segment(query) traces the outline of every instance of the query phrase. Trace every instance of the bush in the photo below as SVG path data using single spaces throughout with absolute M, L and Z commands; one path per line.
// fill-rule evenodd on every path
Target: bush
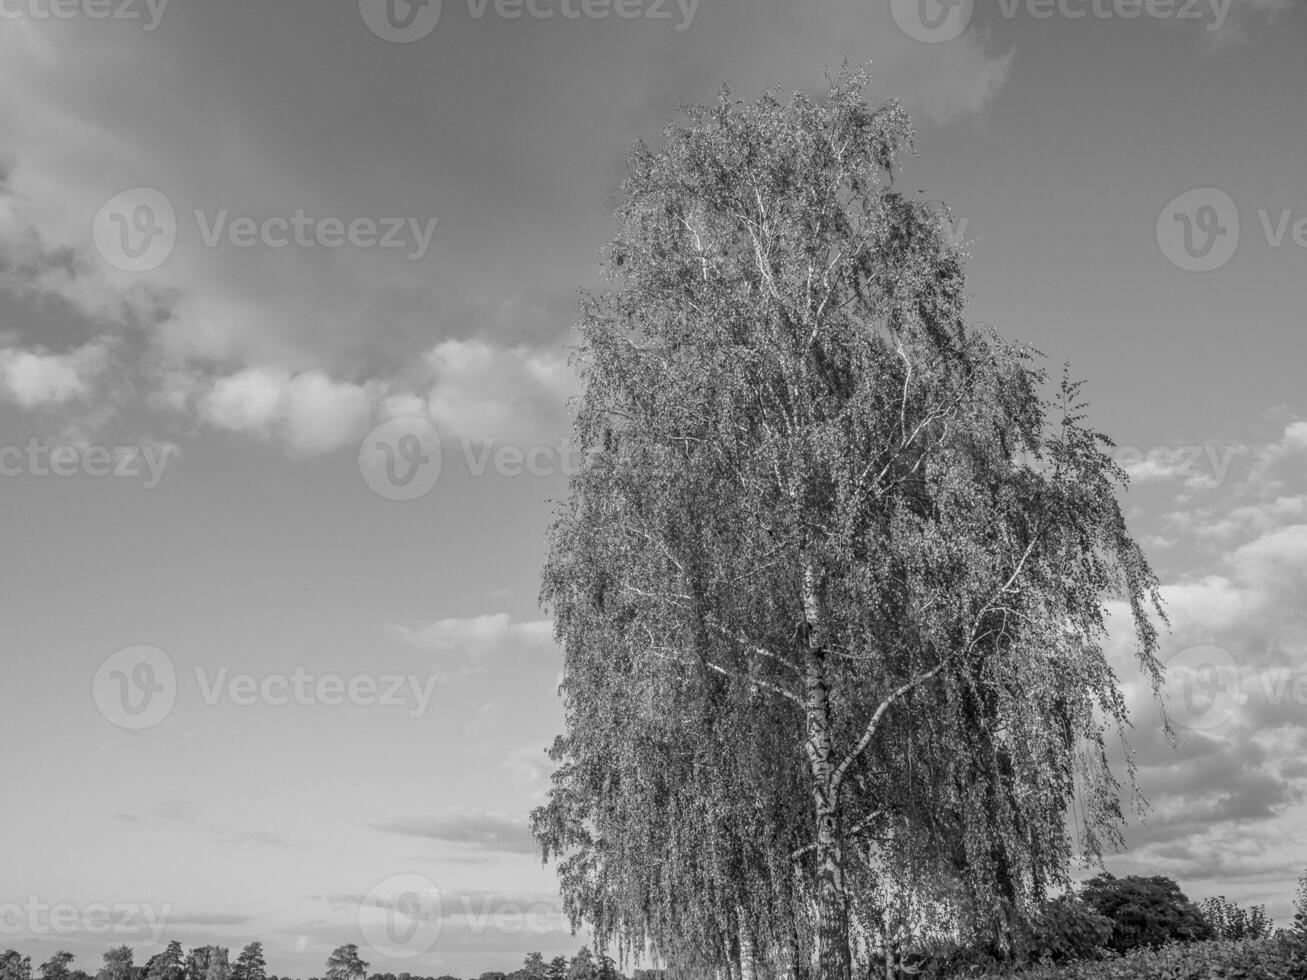
M 904 957 L 905 971 L 924 980 L 954 977 L 968 977 L 1013 971 L 1032 964 L 1061 963 L 1077 959 L 1094 959 L 1113 954 L 1106 947 L 1112 933 L 1112 922 L 1073 896 L 1064 896 L 1044 903 L 1015 942 L 1011 954 L 1005 954 L 995 947 L 943 940 L 930 943 Z M 871 977 L 883 976 L 883 960 L 878 960 L 871 970 Z
M 1184 896 L 1175 880 L 1161 876 L 1117 878 L 1109 874 L 1101 874 L 1085 884 L 1080 896 L 1092 909 L 1112 921 L 1112 935 L 1107 945 L 1120 954 L 1140 947 L 1157 948 L 1169 942 L 1199 941 L 1212 938 L 1212 931 L 1197 908 Z
M 1202 900 L 1198 905 L 1198 909 L 1211 930 L 1213 938 L 1227 940 L 1262 939 L 1270 937 L 1273 932 L 1273 922 L 1266 913 L 1265 906 L 1242 907 L 1228 900 L 1223 896 Z
M 1070 960 L 1101 957 L 1113 937 L 1113 922 L 1096 911 L 1079 898 L 1072 896 L 1063 896 L 1045 903 L 1032 923 L 1024 951 L 1025 957 L 1031 961 L 1060 963 Z
M 1234 941 L 1215 940 L 1186 944 L 1169 944 L 1158 949 L 1138 948 L 1123 956 L 1098 962 L 1081 961 L 1058 965 L 1034 966 L 1023 970 L 979 975 L 974 980 L 1154 980 L 1307 980 L 1307 942 L 1287 934 L 1273 939 Z

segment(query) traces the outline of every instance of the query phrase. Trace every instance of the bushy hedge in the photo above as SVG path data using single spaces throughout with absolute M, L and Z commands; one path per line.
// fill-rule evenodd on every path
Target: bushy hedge
M 993 980 L 1056 980 L 1307 980 L 1307 874 L 1300 879 L 1294 924 L 1276 933 L 1263 905 L 1244 909 L 1221 896 L 1193 905 L 1173 880 L 1162 876 L 1116 878 L 1106 873 L 1089 881 L 1080 892 L 1046 901 L 1005 951 L 947 941 L 932 943 L 905 958 L 905 971 L 919 980 Z M 883 976 L 883 965 L 869 974 L 874 978 Z
M 1047 964 L 1010 971 L 971 974 L 977 980 L 1307 980 L 1307 941 L 1293 934 L 1282 933 L 1271 939 L 1236 941 L 1217 940 L 1167 945 L 1157 949 L 1140 947 L 1123 956 L 1097 961 L 1074 961 L 1061 964 Z
M 1267 913 L 1264 905 L 1255 905 L 1249 908 L 1242 907 L 1222 896 L 1202 900 L 1198 905 L 1199 910 L 1212 931 L 1213 938 L 1233 940 L 1269 938 L 1274 932 L 1274 923 Z
M 1173 941 L 1200 941 L 1214 938 L 1212 930 L 1196 906 L 1191 903 L 1174 880 L 1161 876 L 1131 876 L 1117 878 L 1110 874 L 1102 874 L 1088 881 L 1080 891 L 1080 898 L 1097 912 L 1113 922 L 1113 930 L 1108 945 L 1119 954 L 1141 947 L 1156 948 Z

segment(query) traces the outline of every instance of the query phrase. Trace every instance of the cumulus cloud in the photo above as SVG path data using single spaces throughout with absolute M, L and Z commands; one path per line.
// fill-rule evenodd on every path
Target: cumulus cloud
M 1149 821 L 1126 832 L 1131 852 L 1115 862 L 1116 870 L 1171 874 L 1182 881 L 1219 881 L 1232 897 L 1284 905 L 1292 891 L 1293 869 L 1307 863 L 1307 841 L 1298 834 L 1307 786 L 1307 767 L 1293 765 L 1307 747 L 1307 529 L 1299 496 L 1283 493 L 1285 484 L 1300 484 L 1307 465 L 1303 423 L 1291 422 L 1272 440 L 1253 451 L 1247 473 L 1201 507 L 1172 511 L 1168 520 L 1177 544 L 1200 544 L 1199 559 L 1191 574 L 1165 584 L 1162 591 L 1172 626 L 1161 655 L 1172 664 L 1164 694 L 1182 742 L 1177 749 L 1161 734 L 1161 714 L 1144 683 L 1126 684 L 1135 725 L 1132 737 L 1141 788 L 1153 805 Z M 1113 618 L 1122 628 L 1110 649 L 1119 674 L 1133 680 L 1123 615 Z M 1197 683 L 1199 704 L 1210 694 L 1213 715 L 1192 714 L 1183 685 Z M 1190 662 L 1212 661 L 1208 676 Z
M 356 442 L 366 430 L 373 413 L 374 394 L 366 386 L 333 381 L 318 371 L 293 375 L 283 369 L 251 368 L 216 380 L 199 404 L 199 416 L 211 426 L 281 444 L 292 454 L 300 456 L 318 455 Z
M 40 348 L 0 347 L 0 396 L 25 409 L 61 406 L 76 401 L 84 401 L 90 396 L 95 383 L 104 373 L 110 362 L 110 342 L 98 339 L 64 353 L 53 353 Z
M 436 345 L 426 356 L 432 378 L 427 398 L 429 414 L 438 427 L 457 438 L 486 439 L 521 444 L 564 435 L 565 401 L 577 384 L 562 352 L 537 350 L 522 346 L 499 348 L 483 340 L 449 340 Z

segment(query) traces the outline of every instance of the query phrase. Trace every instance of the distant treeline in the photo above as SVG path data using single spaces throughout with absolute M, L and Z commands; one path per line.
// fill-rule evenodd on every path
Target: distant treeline
M 872 964 L 872 976 L 913 976 L 923 980 L 1004 976 L 1017 980 L 1047 980 L 1026 970 L 1065 970 L 1070 977 L 1100 961 L 1169 949 L 1177 956 L 1223 956 L 1235 963 L 1240 957 L 1261 956 L 1268 961 L 1257 971 L 1227 975 L 1262 978 L 1307 977 L 1307 874 L 1300 878 L 1293 923 L 1278 932 L 1264 905 L 1242 907 L 1222 896 L 1191 903 L 1174 880 L 1163 876 L 1116 876 L 1102 873 L 1072 892 L 1043 902 L 1033 917 L 1022 948 L 1017 953 L 953 942 L 899 950 L 887 964 L 882 953 Z M 208 945 L 186 950 L 174 940 L 164 950 L 137 967 L 131 947 L 118 945 L 103 954 L 103 966 L 93 975 L 73 967 L 73 954 L 60 951 L 38 967 L 35 980 L 295 980 L 267 973 L 262 943 L 250 942 L 232 963 L 227 947 Z M 663 970 L 636 969 L 628 978 L 609 956 L 583 946 L 573 957 L 557 956 L 547 961 L 539 951 L 527 954 L 520 968 L 509 972 L 489 970 L 470 980 L 703 980 L 711 975 L 695 964 Z M 464 980 L 454 976 L 372 972 L 354 943 L 337 947 L 326 960 L 324 972 L 307 980 Z M 10 949 L 0 955 L 0 980 L 34 980 L 30 958 Z M 760 980 L 809 976 L 797 970 L 775 970 L 766 966 L 753 975 Z M 1170 971 L 1165 962 L 1154 964 L 1168 978 L 1198 974 Z M 1154 973 L 1144 972 L 1113 974 L 1154 980 Z M 1286 956 L 1293 966 L 1286 972 L 1276 972 Z
M 186 951 L 178 941 L 170 942 L 164 951 L 151 957 L 142 965 L 135 965 L 133 949 L 124 945 L 105 952 L 102 966 L 94 975 L 73 966 L 74 955 L 60 950 L 36 969 L 36 980 L 296 980 L 267 973 L 262 943 L 256 941 L 246 945 L 234 963 L 230 961 L 228 948 L 209 944 Z M 527 954 L 521 968 L 511 972 L 488 971 L 468 980 L 666 980 L 662 970 L 637 969 L 629 978 L 618 970 L 612 959 L 605 955 L 595 955 L 584 945 L 571 959 L 561 955 L 547 961 L 538 951 Z M 347 944 L 336 949 L 327 959 L 323 975 L 308 980 L 464 980 L 447 974 L 433 977 L 410 973 L 369 973 L 369 964 L 361 959 L 356 944 Z M 0 955 L 0 980 L 34 980 L 30 959 L 11 949 Z

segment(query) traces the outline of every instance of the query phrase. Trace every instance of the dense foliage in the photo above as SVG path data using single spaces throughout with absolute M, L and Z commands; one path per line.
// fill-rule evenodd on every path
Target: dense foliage
M 1273 922 L 1268 915 L 1264 905 L 1257 905 L 1247 908 L 1235 904 L 1222 895 L 1200 901 L 1197 906 L 1201 915 L 1211 931 L 1213 938 L 1225 940 L 1263 939 L 1271 936 L 1273 932 Z
M 1113 922 L 1108 946 L 1120 954 L 1141 947 L 1157 948 L 1169 942 L 1203 940 L 1213 938 L 1213 930 L 1199 910 L 1181 891 L 1177 883 L 1163 876 L 1130 876 L 1119 878 L 1104 873 L 1086 882 L 1079 896 L 1097 912 Z
M 1234 941 L 1218 940 L 1166 945 L 1156 949 L 1140 947 L 1121 957 L 1098 961 L 1082 961 L 1056 965 L 1034 966 L 1022 970 L 973 974 L 974 980 L 1094 980 L 1307 980 L 1307 943 L 1295 935 L 1283 934 L 1271 939 Z
M 1103 651 L 1105 598 L 1123 598 L 1133 613 L 1141 668 L 1156 686 L 1156 582 L 1114 498 L 1123 478 L 1104 438 L 1084 426 L 1077 384 L 1066 378 L 1052 398 L 1030 352 L 964 323 L 962 257 L 935 209 L 898 192 L 893 181 L 912 134 L 900 107 L 868 108 L 860 73 L 838 79 L 822 104 L 802 96 L 690 108 L 657 149 L 634 148 L 607 265 L 616 288 L 582 304 L 579 359 L 585 386 L 575 425 L 583 461 L 554 527 L 541 590 L 565 652 L 566 734 L 553 749 L 558 768 L 549 800 L 532 822 L 546 857 L 557 857 L 567 911 L 606 947 L 749 976 L 759 964 L 840 980 L 880 950 L 897 950 L 935 928 L 1011 947 L 1031 903 L 1066 882 L 1072 853 L 1093 854 L 1117 833 L 1119 789 L 1106 762 L 1104 731 L 1125 726 L 1125 705 Z M 1065 818 L 1073 804 L 1083 809 L 1077 838 Z

